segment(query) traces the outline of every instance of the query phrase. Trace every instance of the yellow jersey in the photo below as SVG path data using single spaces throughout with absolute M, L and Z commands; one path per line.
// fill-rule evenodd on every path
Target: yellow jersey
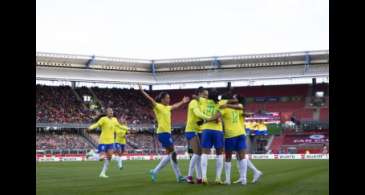
M 203 113 L 201 112 L 198 100 L 193 99 L 189 104 L 188 107 L 187 118 L 187 122 L 185 130 L 185 132 L 198 132 L 198 134 L 201 130 L 199 126 L 198 124 L 197 126 L 197 122 L 202 119 L 209 119 L 209 117 Z
M 226 138 L 230 138 L 245 134 L 243 119 L 243 112 L 244 111 L 235 109 L 229 108 L 228 108 L 221 109 L 221 111 L 224 129 L 224 137 Z M 242 107 L 243 107 L 241 104 L 239 105 Z
M 242 106 L 243 110 L 241 110 L 240 118 L 241 126 L 242 124 L 244 134 L 246 135 L 246 124 L 245 120 L 246 122 L 245 117 L 245 109 L 241 103 L 240 105 Z
M 258 123 L 257 126 L 256 130 L 261 131 L 266 131 L 267 130 L 267 126 L 263 123 Z
M 245 127 L 245 128 L 252 129 L 252 123 L 250 122 L 246 122 L 244 123 Z
M 157 102 L 153 109 L 158 125 L 156 133 L 171 133 L 171 106 L 167 106 Z
M 102 117 L 94 124 L 89 127 L 92 129 L 94 129 L 98 127 L 101 128 L 101 134 L 99 140 L 99 144 L 113 144 L 114 142 L 114 135 L 115 129 L 119 123 L 115 117 L 112 117 L 110 118 L 106 116 Z
M 251 125 L 251 130 L 257 130 L 258 126 L 258 123 L 254 122 L 252 122 Z
M 212 100 L 211 100 L 204 98 L 200 98 L 199 101 L 200 105 L 200 109 L 203 113 L 204 114 L 208 116 L 209 118 L 214 117 L 219 110 L 219 104 L 216 103 Z M 218 123 L 215 121 L 209 121 L 211 122 L 204 123 L 201 127 L 202 130 L 207 129 L 212 130 L 223 131 L 222 123 L 220 120 Z
M 128 130 L 128 127 L 125 125 L 123 125 L 119 124 L 116 129 L 115 132 L 116 133 L 115 142 L 121 144 L 126 144 L 126 134 Z

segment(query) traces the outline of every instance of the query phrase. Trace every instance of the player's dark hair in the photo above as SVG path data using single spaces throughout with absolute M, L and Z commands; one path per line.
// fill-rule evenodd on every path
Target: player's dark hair
M 196 96 L 197 95 L 201 93 L 205 90 L 204 87 L 200 86 L 195 92 Z
M 235 95 L 240 104 L 244 105 L 245 107 L 246 103 L 246 99 L 242 96 L 238 94 Z
M 214 88 L 213 88 L 209 90 L 209 94 L 208 99 L 212 100 L 217 103 L 219 101 L 218 97 L 219 95 L 218 91 Z
M 167 96 L 169 94 L 166 92 L 160 92 L 158 96 L 155 98 L 156 102 L 161 103 L 161 100 Z
M 225 93 L 222 95 L 222 99 L 228 100 L 229 99 L 233 99 L 233 95 L 229 93 Z
M 227 88 L 225 92 L 223 92 L 222 97 L 222 99 L 227 99 L 225 100 L 229 99 L 233 99 L 233 89 L 231 88 Z

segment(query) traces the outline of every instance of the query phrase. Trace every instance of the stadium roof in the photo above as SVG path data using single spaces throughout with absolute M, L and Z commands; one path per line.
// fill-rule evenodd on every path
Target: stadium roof
M 206 82 L 206 83 L 235 81 L 244 85 L 254 85 L 269 83 L 275 83 L 274 79 L 282 81 L 276 83 L 289 84 L 295 84 L 298 79 L 305 83 L 311 82 L 311 78 L 316 78 L 323 82 L 328 82 L 329 70 L 329 50 L 321 50 L 319 51 L 296 52 L 261 54 L 240 55 L 192 58 L 162 59 L 152 60 L 94 56 L 65 54 L 47 53 L 38 52 L 36 57 L 37 61 L 36 72 L 37 80 L 53 80 L 86 82 L 130 84 L 141 83 L 147 85 L 167 85 Z

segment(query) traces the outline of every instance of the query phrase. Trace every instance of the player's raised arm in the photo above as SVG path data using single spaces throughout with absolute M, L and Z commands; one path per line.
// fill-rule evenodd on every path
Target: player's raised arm
M 176 103 L 171 106 L 171 110 L 177 109 L 178 108 L 184 104 L 188 102 L 189 102 L 190 98 L 185 96 L 180 102 Z
M 191 99 L 193 99 L 198 100 L 199 98 L 199 96 L 198 96 L 194 94 L 193 94 Z
M 153 107 L 156 105 L 156 101 L 147 93 L 143 90 L 141 85 L 139 85 L 139 89 L 144 96 L 152 103 Z
M 99 127 L 101 126 L 103 122 L 102 118 L 100 118 L 97 122 L 93 124 L 88 127 L 88 130 L 92 130 L 97 128 L 101 128 Z
M 203 119 L 197 122 L 198 125 L 200 126 L 205 123 L 213 121 L 216 121 L 217 123 L 221 120 L 222 114 L 219 112 L 218 112 L 212 117 L 207 119 Z
M 123 125 L 120 126 L 121 129 L 127 131 L 129 130 L 128 126 L 123 124 Z
M 208 122 L 213 121 L 217 121 L 218 123 L 218 119 L 220 119 L 222 115 L 221 112 L 218 111 L 215 115 L 207 120 L 205 121 Z
M 204 120 L 207 120 L 211 118 L 211 117 L 208 116 L 202 112 L 201 111 L 199 107 L 197 106 L 195 107 L 194 107 L 192 111 L 193 111 L 194 115 Z

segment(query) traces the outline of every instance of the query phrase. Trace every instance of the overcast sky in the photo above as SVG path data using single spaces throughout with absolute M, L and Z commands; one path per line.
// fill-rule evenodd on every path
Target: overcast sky
M 298 51 L 329 49 L 329 0 L 323 0 L 37 0 L 36 19 L 36 49 L 40 52 L 50 52 L 120 57 L 155 59 L 165 58 L 211 56 L 275 52 Z

